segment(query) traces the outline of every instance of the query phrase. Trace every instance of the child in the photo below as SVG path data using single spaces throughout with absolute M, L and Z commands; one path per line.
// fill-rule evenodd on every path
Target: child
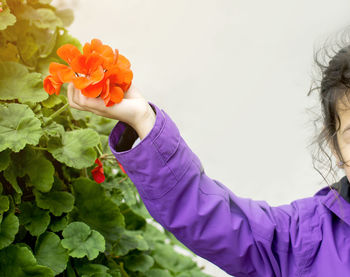
M 166 112 L 153 103 L 146 101 L 132 84 L 121 103 L 106 108 L 101 98 L 88 98 L 84 96 L 70 84 L 68 90 L 69 103 L 73 108 L 90 111 L 98 115 L 119 120 L 109 136 L 109 147 L 135 185 L 149 213 L 166 229 L 174 234 L 181 242 L 198 255 L 212 262 L 233 276 L 308 276 L 313 277 L 350 276 L 350 192 L 349 188 L 350 166 L 345 163 L 350 157 L 350 112 L 347 94 L 350 83 L 350 46 L 346 46 L 337 53 L 323 70 L 320 94 L 324 124 L 318 139 L 320 147 L 324 151 L 322 143 L 329 147 L 337 159 L 338 165 L 345 170 L 346 175 L 331 186 L 324 187 L 311 197 L 295 200 L 291 204 L 272 207 L 265 201 L 260 201 L 239 197 L 220 182 L 207 176 L 199 159 L 191 150 L 182 137 L 176 125 Z M 138 136 L 140 140 L 137 145 L 133 145 Z

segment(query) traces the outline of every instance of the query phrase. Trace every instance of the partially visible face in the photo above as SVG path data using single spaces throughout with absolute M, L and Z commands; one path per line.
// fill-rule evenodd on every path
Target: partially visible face
M 344 160 L 347 164 L 344 165 L 343 168 L 348 179 L 350 182 L 350 104 L 346 96 L 338 103 L 337 109 L 341 123 L 340 128 L 337 133 L 338 144 Z M 335 156 L 337 158 L 337 162 L 339 159 L 336 154 L 335 151 L 332 151 Z M 337 122 L 337 129 L 338 127 L 339 126 Z

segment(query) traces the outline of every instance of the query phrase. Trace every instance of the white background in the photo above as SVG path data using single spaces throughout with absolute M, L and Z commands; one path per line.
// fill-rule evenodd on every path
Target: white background
M 112 46 L 129 59 L 134 75 L 133 81 L 146 99 L 157 105 L 171 117 L 178 127 L 184 139 L 201 160 L 208 176 L 221 182 L 239 196 L 266 201 L 272 205 L 286 204 L 296 199 L 311 196 L 325 185 L 321 176 L 313 169 L 310 150 L 307 146 L 311 141 L 314 132 L 311 115 L 307 112 L 307 107 L 313 107 L 318 95 L 307 97 L 313 72 L 313 48 L 321 45 L 327 35 L 349 24 L 350 4 L 349 0 L 296 0 L 292 1 L 272 0 L 259 1 L 237 0 L 178 0 L 174 1 L 138 0 L 75 0 L 67 4 L 75 10 L 75 21 L 69 28 L 71 34 L 84 43 L 98 37 L 104 43 Z M 213 264 L 198 257 L 199 264 L 206 266 L 205 272 L 214 276 L 230 276 Z M 345 173 L 340 172 L 339 178 Z M 59 1 L 53 3 L 59 6 Z

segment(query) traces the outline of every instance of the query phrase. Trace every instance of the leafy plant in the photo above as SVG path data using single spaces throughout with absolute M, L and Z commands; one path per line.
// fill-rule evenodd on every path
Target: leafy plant
M 2 0 L 0 12 L 0 268 L 1 276 L 15 277 L 30 276 L 48 277 L 52 276 L 119 277 L 134 276 L 139 277 L 206 276 L 191 258 L 175 252 L 175 246 L 183 248 L 194 257 L 193 253 L 183 245 L 170 233 L 157 225 L 146 209 L 134 185 L 121 169 L 108 146 L 108 135 L 117 122 L 88 112 L 70 109 L 66 95 L 66 85 L 62 86 L 61 95 L 48 95 L 43 88 L 43 77 L 47 75 L 50 62 L 62 62 L 55 52 L 61 46 L 70 42 L 81 50 L 81 43 L 69 34 L 66 28 L 73 20 L 72 10 L 58 10 L 50 4 L 51 0 Z M 97 158 L 103 165 L 105 179 L 100 183 L 95 182 L 92 173 Z

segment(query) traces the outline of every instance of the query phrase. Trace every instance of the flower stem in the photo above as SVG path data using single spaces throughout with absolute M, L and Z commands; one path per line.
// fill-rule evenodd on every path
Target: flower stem
M 63 112 L 69 105 L 69 103 L 67 103 L 64 105 L 59 109 L 49 116 L 49 120 L 44 124 L 45 126 L 53 120 L 53 118 L 57 116 Z
M 52 118 L 50 119 L 52 119 L 64 111 L 69 105 L 69 103 L 67 103 L 64 105 L 59 109 L 48 117 Z
M 100 150 L 99 146 L 100 145 L 96 146 L 96 148 L 98 152 L 100 157 L 103 155 L 102 151 Z

